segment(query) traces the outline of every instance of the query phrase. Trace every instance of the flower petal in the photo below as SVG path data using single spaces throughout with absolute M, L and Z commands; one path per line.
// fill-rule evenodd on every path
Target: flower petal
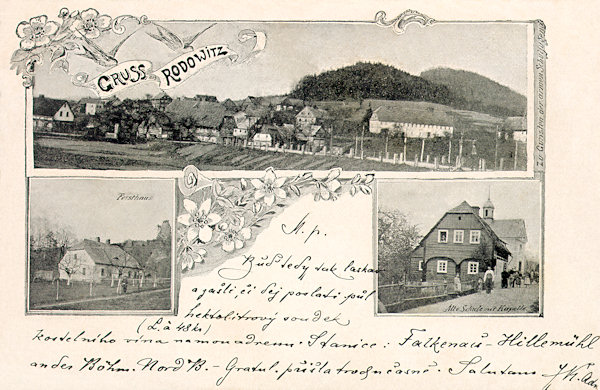
M 212 201 L 210 197 L 201 203 L 201 204 L 199 208 L 199 211 L 204 215 L 208 214 L 210 210 Z
M 58 31 L 59 27 L 58 23 L 57 23 L 53 21 L 49 21 L 51 22 L 47 22 L 44 28 L 44 33 L 47 35 L 51 35 L 55 34 Z
M 94 39 L 99 37 L 100 36 L 100 32 L 97 28 L 93 28 L 86 31 L 85 32 L 85 36 L 90 39 Z
M 236 239 L 235 241 L 234 239 L 235 245 L 235 249 L 240 249 L 244 246 L 244 242 L 238 239 Z
M 197 250 L 198 255 L 201 257 L 205 257 L 207 255 L 207 251 L 203 248 L 201 248 Z
M 97 17 L 99 13 L 98 11 L 92 8 L 89 8 L 81 12 L 81 15 L 82 19 L 86 20 L 87 19 L 92 19 Z
M 250 181 L 254 188 L 257 189 L 262 189 L 264 186 L 263 182 L 261 180 L 257 179 L 251 179 Z
M 287 195 L 285 191 L 286 190 L 284 190 L 280 188 L 274 188 L 274 193 L 278 198 L 285 199 Z
M 41 15 L 39 16 L 30 18 L 30 20 L 29 22 L 34 28 L 37 27 L 41 26 L 42 27 L 46 24 L 47 20 L 47 16 L 45 15 Z
M 181 214 L 177 219 L 178 222 L 184 225 L 189 226 L 191 223 L 191 215 L 189 214 Z
M 183 200 L 183 204 L 185 209 L 188 213 L 192 215 L 196 213 L 198 209 L 198 208 L 197 204 L 193 201 L 187 198 Z
M 335 191 L 339 188 L 341 187 L 341 183 L 336 179 L 333 180 L 328 182 L 327 185 L 330 191 L 334 192 Z
M 43 36 L 37 39 L 36 40 L 36 45 L 39 46 L 43 46 L 48 44 L 49 42 L 50 44 L 50 38 L 47 36 Z
M 275 194 L 273 193 L 269 193 L 264 196 L 264 201 L 267 206 L 271 206 L 274 203 L 275 199 Z
M 224 241 L 222 245 L 222 249 L 227 252 L 231 252 L 235 249 L 235 245 L 233 241 Z
M 222 218 L 221 217 L 220 215 L 213 213 L 211 213 L 207 215 L 208 225 L 213 226 L 220 222 Z
M 23 21 L 18 24 L 16 31 L 17 36 L 20 38 L 31 37 L 32 35 L 32 30 L 31 25 L 27 22 Z
M 251 237 L 251 229 L 248 227 L 247 227 L 240 230 L 239 233 L 243 238 L 245 240 L 249 240 Z
M 265 191 L 261 189 L 258 189 L 254 194 L 254 198 L 257 200 L 259 200 L 265 196 Z
M 100 15 L 96 20 L 98 28 L 103 29 L 107 29 L 110 25 L 112 20 L 110 16 L 106 15 Z
M 199 229 L 198 236 L 201 242 L 205 243 L 209 242 L 212 238 L 213 232 L 212 228 L 211 228 L 207 226 L 204 226 Z
M 266 171 L 264 178 L 264 182 L 267 183 L 274 183 L 275 179 L 276 181 L 276 176 L 274 171 L 272 168 L 268 168 Z
M 26 38 L 20 41 L 20 48 L 25 50 L 29 50 L 35 47 L 35 41 Z
M 199 229 L 196 227 L 190 227 L 187 232 L 187 237 L 188 241 L 192 242 L 196 240 L 198 238 L 199 234 Z
M 281 178 L 277 178 L 274 182 L 274 187 L 280 187 L 285 183 L 286 179 L 286 177 L 279 177 Z

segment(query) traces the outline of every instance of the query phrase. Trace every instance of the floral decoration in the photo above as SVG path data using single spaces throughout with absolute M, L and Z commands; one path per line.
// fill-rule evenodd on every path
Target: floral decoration
M 338 168 L 330 169 L 324 177 L 316 178 L 310 171 L 294 176 L 278 176 L 273 168 L 266 169 L 262 178 L 244 179 L 209 179 L 203 176 L 195 166 L 189 166 L 184 169 L 184 177 L 179 180 L 179 187 L 183 198 L 181 211 L 177 219 L 178 258 L 183 272 L 189 271 L 217 256 L 226 256 L 247 246 L 270 221 L 270 219 L 294 200 L 304 195 L 312 195 L 315 201 L 336 201 L 345 191 L 353 197 L 357 194 L 370 195 L 372 191 L 371 185 L 374 180 L 374 174 L 357 174 L 351 179 L 340 178 L 342 170 Z
M 47 15 L 40 15 L 21 22 L 17 25 L 16 34 L 20 39 L 19 49 L 14 52 L 11 58 L 11 68 L 16 70 L 16 74 L 21 74 L 24 79 L 24 84 L 27 88 L 32 85 L 36 64 L 42 64 L 45 59 L 50 61 L 53 67 L 69 72 L 68 52 L 91 59 L 101 66 L 113 66 L 119 63 L 115 57 L 117 52 L 121 46 L 135 31 L 127 35 L 115 46 L 109 49 L 103 48 L 95 41 L 103 35 L 109 32 L 121 35 L 126 31 L 122 23 L 126 19 L 135 19 L 140 26 L 151 24 L 145 16 L 137 17 L 129 15 L 123 15 L 113 19 L 109 15 L 100 14 L 96 9 L 90 8 L 83 11 L 70 11 L 66 8 L 62 8 L 58 14 L 59 22 L 48 20 Z

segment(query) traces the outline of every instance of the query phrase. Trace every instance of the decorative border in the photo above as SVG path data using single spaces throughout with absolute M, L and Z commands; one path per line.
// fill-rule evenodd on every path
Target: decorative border
M 315 178 L 311 172 L 306 172 L 293 176 L 278 176 L 272 168 L 267 168 L 262 179 L 208 179 L 194 166 L 189 166 L 184 169 L 184 176 L 179 181 L 180 194 L 184 197 L 182 201 L 183 211 L 177 218 L 177 259 L 183 273 L 195 270 L 211 256 L 216 257 L 235 252 L 248 247 L 249 241 L 255 238 L 261 230 L 265 228 L 273 217 L 294 201 L 307 194 L 312 194 L 314 201 L 335 201 L 346 191 L 352 196 L 360 193 L 370 196 L 375 175 L 371 173 L 363 175 L 357 174 L 351 179 L 341 179 L 341 168 L 330 169 L 323 178 Z
M 406 28 L 411 24 L 416 24 L 422 27 L 430 26 L 437 22 L 436 20 L 426 15 L 411 9 L 405 11 L 395 18 L 391 20 L 386 20 L 386 13 L 382 11 L 377 12 L 374 20 L 377 25 L 388 28 L 391 27 L 396 34 L 402 34 L 406 32 Z

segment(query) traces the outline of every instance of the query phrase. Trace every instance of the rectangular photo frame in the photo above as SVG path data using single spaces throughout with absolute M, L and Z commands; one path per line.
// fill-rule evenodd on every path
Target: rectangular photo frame
M 176 204 L 174 179 L 140 179 L 43 177 L 28 179 L 28 215 L 25 302 L 26 314 L 137 315 L 159 314 L 168 315 L 177 313 L 179 275 L 176 265 L 174 228 Z

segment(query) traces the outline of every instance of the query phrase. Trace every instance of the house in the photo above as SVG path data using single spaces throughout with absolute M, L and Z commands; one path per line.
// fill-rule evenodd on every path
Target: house
M 329 118 L 329 116 L 326 111 L 321 109 L 310 106 L 305 106 L 296 116 L 296 126 L 303 128 L 307 128 L 311 126 L 316 125 L 322 124 L 322 121 Z
M 95 116 L 97 112 L 101 111 L 103 109 L 105 102 L 98 98 L 82 98 L 79 102 L 80 109 L 80 113 L 91 116 Z
M 66 132 L 71 130 L 75 117 L 72 109 L 69 103 L 65 100 L 46 98 L 43 94 L 38 97 L 33 97 L 33 131 L 51 131 Z
M 527 142 L 527 122 L 526 117 L 510 117 L 506 118 L 503 124 L 502 129 L 507 133 L 512 133 L 515 140 L 523 142 Z
M 309 151 L 315 151 L 319 150 L 325 146 L 327 138 L 329 134 L 327 130 L 321 125 L 312 125 L 308 126 L 301 126 L 296 134 L 296 138 L 298 142 L 305 144 Z
M 195 94 L 194 100 L 199 101 L 215 103 L 219 102 L 218 101 L 216 97 L 216 96 L 211 95 L 207 95 L 197 94 L 196 96 Z
M 168 105 L 169 104 L 171 103 L 173 99 L 163 91 L 151 98 L 150 101 L 153 107 L 158 109 L 162 111 L 164 111 Z
M 303 104 L 302 100 L 288 97 L 287 97 L 282 100 L 282 101 L 275 105 L 276 112 L 277 111 L 292 111 L 301 110 L 303 106 Z
M 272 138 L 271 134 L 267 133 L 261 133 L 263 132 L 259 133 L 256 133 L 253 138 L 253 146 L 256 147 L 262 148 L 263 147 L 271 147 L 272 145 Z
M 172 122 L 188 123 L 192 130 L 195 137 L 200 140 L 210 142 L 217 142 L 219 135 L 219 131 L 226 115 L 226 109 L 220 103 L 207 101 L 199 101 L 195 99 L 185 98 L 176 98 L 166 107 L 165 112 Z
M 58 265 L 59 274 L 61 279 L 65 279 L 73 281 L 90 281 L 88 280 L 100 281 L 106 278 L 116 278 L 120 276 L 136 277 L 141 274 L 142 268 L 137 260 L 131 255 L 115 244 L 111 244 L 109 239 L 105 242 L 101 242 L 99 237 L 95 240 L 85 239 L 68 248 Z
M 500 273 L 506 269 L 511 253 L 506 244 L 479 214 L 479 207 L 470 205 L 465 201 L 446 212 L 423 238 L 411 254 L 410 275 L 412 279 L 427 281 L 445 281 L 451 284 L 457 274 L 463 282 L 475 282 L 482 278 L 488 266 L 492 267 L 496 275 L 495 282 L 500 283 L 501 278 Z
M 511 253 L 511 260 L 508 266 L 509 269 L 516 270 L 520 272 L 524 272 L 526 259 L 524 253 L 524 248 L 527 243 L 527 235 L 525 221 L 522 219 L 495 219 L 494 214 L 495 208 L 489 197 L 483 206 L 483 218 L 500 238 L 505 242 L 507 247 Z
M 379 134 L 383 131 L 387 131 L 391 134 L 396 134 L 410 138 L 424 138 L 439 137 L 453 134 L 454 129 L 452 116 L 444 109 L 444 106 L 422 102 L 402 102 L 402 105 L 383 105 L 376 108 L 371 115 L 369 122 L 369 129 L 371 133 Z
M 249 131 L 255 126 L 258 121 L 258 118 L 250 116 L 248 116 L 245 112 L 241 111 L 233 114 L 233 118 L 235 122 L 235 127 L 233 130 L 233 135 L 236 139 L 236 141 L 243 141 L 248 139 Z
M 231 100 L 231 99 L 228 98 L 221 103 L 228 111 L 233 112 L 235 113 L 238 109 L 238 107 L 236 103 Z

